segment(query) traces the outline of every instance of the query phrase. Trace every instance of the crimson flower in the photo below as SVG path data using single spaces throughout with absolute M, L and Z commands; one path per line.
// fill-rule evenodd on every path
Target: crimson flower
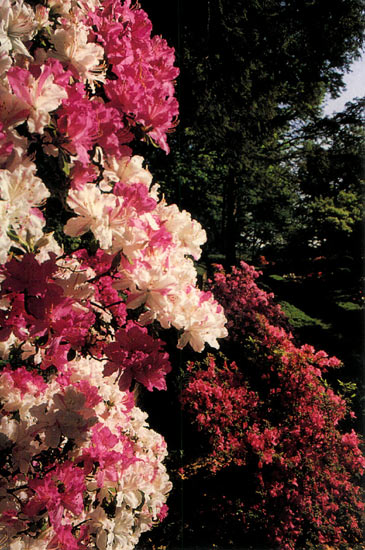
M 165 375 L 172 370 L 167 353 L 162 351 L 163 342 L 159 339 L 153 339 L 148 333 L 146 328 L 140 326 L 133 321 L 129 321 L 125 328 L 117 331 L 115 342 L 107 345 L 105 350 L 108 360 L 104 369 L 104 373 L 107 377 L 119 370 L 119 375 L 118 379 L 120 390 L 125 391 L 129 389 L 133 379 L 142 384 L 150 391 L 156 388 L 161 390 L 166 388 Z

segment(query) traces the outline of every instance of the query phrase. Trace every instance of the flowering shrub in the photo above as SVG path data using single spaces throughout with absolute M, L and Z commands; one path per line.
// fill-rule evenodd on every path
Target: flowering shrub
M 255 281 L 261 273 L 255 270 L 256 269 L 241 260 L 240 267 L 232 267 L 231 273 L 226 273 L 222 265 L 218 264 L 212 264 L 215 269 L 214 276 L 214 280 L 209 280 L 209 284 L 212 291 L 223 307 L 227 316 L 229 332 L 229 338 L 231 342 L 235 342 L 239 344 L 246 341 L 249 336 L 257 336 L 257 333 L 262 331 L 262 326 L 261 319 L 263 315 L 270 324 L 288 329 L 289 327 L 286 317 L 279 304 L 275 303 L 274 297 L 273 293 L 268 293 L 258 287 Z
M 231 514 L 242 521 L 242 528 L 256 532 L 263 530 L 271 543 L 282 549 L 291 550 L 305 546 L 323 549 L 327 544 L 342 549 L 361 541 L 360 514 L 364 507 L 361 498 L 359 480 L 364 471 L 365 461 L 359 447 L 359 439 L 354 431 L 345 434 L 340 428 L 341 421 L 351 413 L 344 399 L 334 393 L 322 376 L 326 371 L 340 366 L 340 361 L 308 345 L 297 347 L 288 333 L 276 323 L 283 320 L 281 312 L 274 304 L 272 298 L 256 287 L 254 269 L 243 263 L 227 276 L 221 267 L 211 286 L 226 306 L 226 313 L 232 327 L 227 349 L 231 357 L 209 355 L 205 362 L 189 364 L 190 375 L 182 394 L 182 404 L 192 415 L 199 430 L 208 435 L 210 449 L 204 461 L 205 466 L 213 474 L 230 466 L 239 467 L 234 476 L 237 486 L 251 487 L 231 499 L 231 507 L 223 506 L 220 513 Z M 244 302 L 246 321 L 239 332 L 243 313 L 237 305 Z M 232 341 L 239 342 L 240 346 L 232 347 Z M 241 485 L 236 476 L 241 476 Z M 189 468 L 183 474 L 189 475 Z
M 211 294 L 197 289 L 194 264 L 207 235 L 188 213 L 164 202 L 141 157 L 131 155 L 133 139 L 151 141 L 168 153 L 166 134 L 176 125 L 177 107 L 173 82 L 177 75 L 173 51 L 160 37 L 151 37 L 151 24 L 145 12 L 127 0 L 51 0 L 43 1 L 3 0 L 1 4 L 0 89 L 0 339 L 0 395 L 1 451 L 0 532 L 11 550 L 39 549 L 134 548 L 141 533 L 166 516 L 166 499 L 171 487 L 163 462 L 166 452 L 165 442 L 146 424 L 146 415 L 134 405 L 133 387 L 137 382 L 150 390 L 166 388 L 165 375 L 172 369 L 161 336 L 164 329 L 175 327 L 178 348 L 189 344 L 199 352 L 207 343 L 218 348 L 217 338 L 226 336 L 224 313 Z

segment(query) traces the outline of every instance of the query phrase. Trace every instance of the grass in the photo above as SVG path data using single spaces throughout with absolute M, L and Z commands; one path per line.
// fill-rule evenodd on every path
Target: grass
M 286 301 L 279 301 L 280 304 L 290 323 L 293 327 L 299 329 L 303 327 L 319 327 L 322 329 L 327 330 L 331 328 L 331 324 L 326 323 L 322 320 L 318 318 L 312 317 L 303 311 L 292 304 Z

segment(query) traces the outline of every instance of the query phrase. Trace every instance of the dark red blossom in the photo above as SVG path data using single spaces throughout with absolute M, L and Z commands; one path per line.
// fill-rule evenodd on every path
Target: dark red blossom
M 223 306 L 228 322 L 230 338 L 238 342 L 245 338 L 251 334 L 257 335 L 257 332 L 261 330 L 260 325 L 260 318 L 262 315 L 273 325 L 281 327 L 288 328 L 288 322 L 279 304 L 275 302 L 273 293 L 268 293 L 258 287 L 255 281 L 261 273 L 241 260 L 240 267 L 232 267 L 231 273 L 226 273 L 222 265 L 218 264 L 213 264 L 216 270 L 214 274 L 213 281 L 210 281 L 210 289 L 213 293 L 217 301 Z
M 108 360 L 104 369 L 104 375 L 109 376 L 115 372 L 119 372 L 118 382 L 121 390 L 124 391 L 129 389 L 133 379 L 142 384 L 151 392 L 154 388 L 162 390 L 166 388 L 165 375 L 172 370 L 168 354 L 162 350 L 164 343 L 159 339 L 152 338 L 148 333 L 146 328 L 140 326 L 133 321 L 129 321 L 124 329 L 121 329 L 116 332 L 115 341 L 107 345 L 105 350 Z
M 29 296 L 44 296 L 47 283 L 57 268 L 55 261 L 55 255 L 50 259 L 40 264 L 35 258 L 33 254 L 24 254 L 20 261 L 14 257 L 5 264 L 0 270 L 5 278 L 2 282 L 2 293 L 11 292 L 16 292 L 25 293 Z
M 5 277 L 1 284 L 0 296 L 6 300 L 7 309 L 0 309 L 0 340 L 6 340 L 12 332 L 19 339 L 36 338 L 42 338 L 43 344 L 37 344 L 45 350 L 42 368 L 46 369 L 52 365 L 62 370 L 67 361 L 67 354 L 70 348 L 81 349 L 87 340 L 90 329 L 96 319 L 86 300 L 81 303 L 77 300 L 64 295 L 64 291 L 61 286 L 53 282 L 52 276 L 57 267 L 53 258 L 40 264 L 31 254 L 25 254 L 20 262 L 14 258 L 5 264 L 3 271 Z

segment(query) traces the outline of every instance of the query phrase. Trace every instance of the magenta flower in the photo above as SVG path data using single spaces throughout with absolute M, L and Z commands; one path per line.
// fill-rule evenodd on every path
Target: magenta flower
M 81 468 L 75 467 L 70 461 L 57 465 L 55 469 L 50 471 L 42 478 L 35 478 L 29 481 L 28 485 L 35 493 L 34 497 L 28 501 L 23 510 L 25 514 L 30 516 L 37 515 L 43 508 L 47 508 L 51 522 L 56 528 L 61 522 L 65 509 L 78 516 L 83 511 L 83 493 L 86 489 L 85 482 L 85 477 Z

